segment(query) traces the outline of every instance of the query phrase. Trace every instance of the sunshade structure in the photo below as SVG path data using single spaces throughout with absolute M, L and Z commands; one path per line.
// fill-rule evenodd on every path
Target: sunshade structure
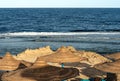
M 34 64 L 24 61 L 20 61 L 19 67 L 15 70 L 22 69 L 32 66 Z
M 34 64 L 29 62 L 23 61 L 21 60 L 20 62 L 26 66 L 29 67 L 33 65 Z
M 105 57 L 110 58 L 108 59 L 116 60 L 120 59 L 120 52 L 116 53 L 110 54 L 105 55 Z
M 117 81 L 120 81 L 120 60 L 116 60 L 118 61 L 108 63 L 100 64 L 95 66 L 95 68 L 105 72 L 116 73 L 117 75 Z
M 107 58 L 95 52 L 85 51 L 77 51 L 75 52 L 74 53 L 74 54 L 82 58 L 87 58 L 87 60 L 82 63 L 86 63 L 93 66 L 97 64 L 99 64 L 107 62 L 111 62 L 112 61 Z
M 38 57 L 48 55 L 53 53 L 53 52 L 50 48 L 50 46 L 45 46 L 47 47 L 44 47 L 36 49 L 28 49 L 21 53 L 16 55 L 16 56 L 13 57 L 18 60 L 22 60 L 28 62 L 34 63 Z
M 120 60 L 117 61 L 108 63 L 107 63 L 96 65 L 95 68 L 96 68 L 103 71 L 107 72 L 116 73 L 120 73 Z
M 9 71 L 17 69 L 20 63 L 20 61 L 15 60 L 9 52 L 8 51 L 2 59 L 0 59 L 0 70 L 5 70 Z
M 79 62 L 77 63 L 64 63 L 65 66 L 73 66 L 80 70 L 80 76 L 76 77 L 79 78 L 84 79 L 88 79 L 92 77 L 93 78 L 97 77 L 104 78 L 106 77 L 106 72 L 104 72 L 92 67 L 89 65 L 85 63 L 81 63 Z
M 72 46 L 65 46 L 67 47 L 63 46 L 57 49 L 58 52 L 61 48 L 69 49 L 67 50 L 69 50 L 73 52 L 74 52 L 78 51 Z
M 85 69 L 82 69 L 80 73 L 81 74 L 82 74 L 90 78 L 93 77 L 94 78 L 96 77 L 105 78 L 107 74 L 108 73 L 98 70 L 97 69 L 92 67 L 93 68 L 89 67 Z M 84 77 L 83 79 L 85 79 Z M 82 78 L 82 77 L 81 76 L 81 78 Z
M 85 58 L 81 58 L 70 51 L 69 49 L 65 47 L 62 47 L 60 48 L 54 53 L 50 55 L 42 56 L 44 57 L 39 57 L 40 61 L 41 59 L 46 61 L 47 62 L 59 63 L 72 62 L 80 62 L 81 60 L 85 60 Z
M 3 58 L 1 57 L 0 57 L 1 60 Z
M 34 64 L 33 64 L 32 68 L 33 68 L 36 67 L 34 68 L 39 67 L 44 67 L 49 65 L 46 63 L 46 62 L 39 59 L 38 58 Z
M 5 81 L 19 81 L 17 80 L 26 81 L 59 81 L 75 77 L 75 76 L 79 75 L 79 71 L 77 69 L 73 68 L 62 68 L 48 65 L 47 63 L 43 61 L 37 60 L 33 66 L 29 68 L 25 69 L 12 72 L 7 73 L 2 76 L 2 80 Z

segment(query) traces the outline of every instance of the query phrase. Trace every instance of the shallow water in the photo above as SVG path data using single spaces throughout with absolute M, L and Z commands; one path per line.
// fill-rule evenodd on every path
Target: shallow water
M 16 54 L 23 51 L 27 48 L 37 48 L 45 46 L 50 45 L 53 50 L 55 50 L 60 47 L 64 45 L 65 46 L 71 45 L 75 47 L 78 50 L 84 50 L 93 51 L 103 54 L 111 53 L 115 52 L 119 52 L 120 50 L 120 33 L 118 32 L 110 32 L 106 33 L 102 32 L 97 33 L 95 32 L 83 32 L 79 33 L 61 33 L 63 34 L 57 33 L 51 33 L 53 34 L 46 33 L 50 35 L 42 34 L 42 35 L 38 33 L 39 34 L 33 35 L 28 34 L 30 33 L 25 33 L 27 34 L 23 36 L 23 35 L 21 36 L 22 33 L 18 35 L 19 34 L 11 35 L 12 34 L 8 35 L 2 37 L 1 35 L 0 44 L 0 50 L 2 56 L 6 51 L 10 51 L 11 53 Z

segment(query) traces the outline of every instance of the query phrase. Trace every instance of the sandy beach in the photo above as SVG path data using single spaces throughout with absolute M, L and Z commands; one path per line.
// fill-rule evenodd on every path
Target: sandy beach
M 111 0 L 101 0 L 97 1 L 91 0 L 92 1 L 84 0 L 43 0 L 18 0 L 20 1 L 14 0 L 0 0 L 0 59 L 0 80 L 5 81 L 120 81 L 120 7 L 119 9 L 120 4 L 118 0 L 117 1 Z

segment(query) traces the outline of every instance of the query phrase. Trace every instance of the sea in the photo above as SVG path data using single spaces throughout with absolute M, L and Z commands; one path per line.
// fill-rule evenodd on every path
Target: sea
M 74 46 L 77 50 L 81 50 L 92 51 L 102 54 L 110 54 L 118 52 L 120 52 L 120 8 L 0 8 L 0 56 L 2 56 L 7 52 L 9 52 L 15 55 L 23 51 L 28 48 L 31 49 L 35 49 L 41 47 L 47 46 L 51 46 L 51 49 L 54 50 L 62 46 Z

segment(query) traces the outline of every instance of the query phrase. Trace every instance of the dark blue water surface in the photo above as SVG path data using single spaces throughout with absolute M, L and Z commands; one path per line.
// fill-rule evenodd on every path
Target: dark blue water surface
M 108 53 L 119 52 L 120 50 L 120 9 L 118 8 L 107 8 L 109 9 L 103 8 L 68 8 L 70 9 L 64 8 L 51 8 L 53 9 L 45 8 L 27 8 L 21 9 L 13 8 L 15 9 L 8 8 L 4 9 L 3 7 L 1 10 L 0 8 L 0 53 L 2 56 L 5 52 L 9 51 L 13 53 L 14 54 L 16 54 L 26 49 L 27 48 L 36 48 L 48 45 L 50 45 L 53 50 L 54 48 L 54 50 L 63 45 L 68 46 L 66 45 L 71 45 L 80 50 L 85 50 L 98 52 L 102 54 Z

